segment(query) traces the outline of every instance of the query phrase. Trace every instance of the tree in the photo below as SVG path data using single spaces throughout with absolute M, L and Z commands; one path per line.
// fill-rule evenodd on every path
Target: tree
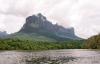
M 100 34 L 93 36 L 87 39 L 83 46 L 83 48 L 96 49 L 100 49 Z

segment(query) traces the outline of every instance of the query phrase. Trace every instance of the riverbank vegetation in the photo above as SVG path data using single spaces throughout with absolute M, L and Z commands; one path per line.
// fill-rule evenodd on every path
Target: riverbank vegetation
M 15 38 L 1 38 L 0 41 L 0 50 L 43 50 L 56 49 L 79 49 L 83 46 L 82 45 L 83 40 L 74 40 L 60 41 L 59 42 L 57 41 L 53 42 L 45 41 L 46 42 L 42 41 L 35 41 L 27 40 L 23 40 Z
M 87 39 L 83 45 L 83 47 L 81 48 L 90 49 L 100 49 L 100 34 L 96 35 L 95 35 Z
M 58 49 L 100 49 L 100 34 L 98 35 L 96 35 L 91 37 L 86 40 L 74 40 L 68 39 L 65 41 L 42 41 L 28 40 L 21 39 L 15 38 L 0 38 L 0 50 L 43 50 Z

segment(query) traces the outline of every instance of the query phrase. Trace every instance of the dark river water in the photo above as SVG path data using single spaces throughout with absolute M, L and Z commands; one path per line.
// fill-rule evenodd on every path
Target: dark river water
M 55 50 L 41 51 L 33 52 L 35 51 L 0 51 L 0 64 L 100 64 L 100 50 L 82 49 L 65 49 L 61 50 Z

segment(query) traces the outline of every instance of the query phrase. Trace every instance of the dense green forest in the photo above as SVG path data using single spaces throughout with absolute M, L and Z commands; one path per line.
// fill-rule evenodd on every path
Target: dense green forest
M 35 41 L 27 40 L 23 40 L 15 38 L 1 38 L 0 41 L 0 50 L 43 50 L 56 49 L 75 49 L 83 47 L 81 46 L 83 41 L 84 40 L 70 40 L 70 39 L 66 41 L 62 41 L 56 42 L 58 41 L 53 42 L 45 41 L 46 42 L 42 41 Z
M 100 49 L 100 34 L 98 35 L 96 35 L 91 37 L 86 40 L 76 40 L 68 39 L 65 41 L 42 41 L 28 40 L 16 38 L 0 38 L 0 50 L 42 50 L 57 49 Z
M 83 45 L 82 48 L 89 49 L 100 49 L 100 34 L 93 36 L 87 39 Z

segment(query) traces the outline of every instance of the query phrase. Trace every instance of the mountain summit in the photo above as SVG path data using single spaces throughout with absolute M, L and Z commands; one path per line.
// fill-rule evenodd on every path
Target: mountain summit
M 44 36 L 50 38 L 59 40 L 60 39 L 68 39 L 66 38 L 73 39 L 78 39 L 78 38 L 74 33 L 74 28 L 70 27 L 72 28 L 64 28 L 64 27 L 57 24 L 53 24 L 48 20 L 47 19 L 47 18 L 40 13 L 39 14 L 30 16 L 26 18 L 26 22 L 23 26 L 22 29 L 17 33 L 23 33 L 30 34 L 35 33 L 35 34 Z

